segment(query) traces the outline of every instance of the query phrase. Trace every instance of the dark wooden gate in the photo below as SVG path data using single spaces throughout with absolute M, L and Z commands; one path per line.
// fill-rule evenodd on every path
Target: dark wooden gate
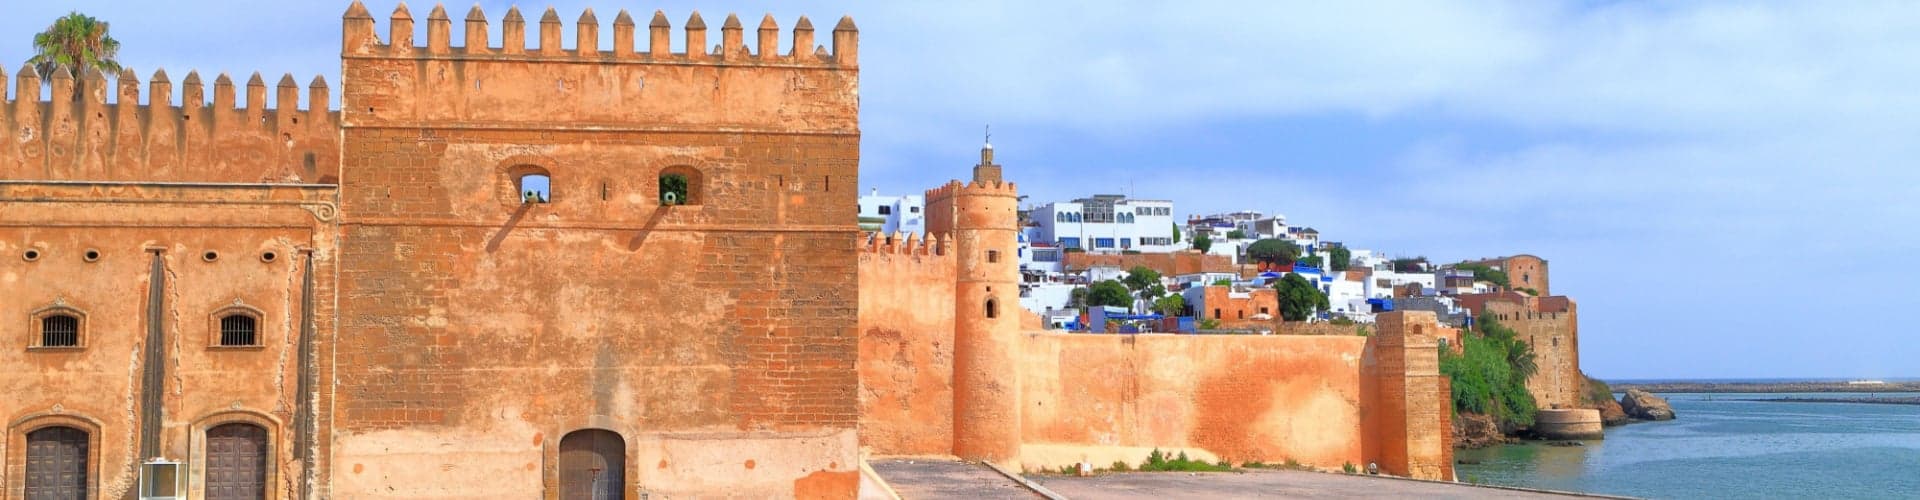
M 624 440 L 617 434 L 607 430 L 587 429 L 568 433 L 560 442 L 560 499 L 565 500 L 617 500 L 623 498 L 624 484 Z
M 87 491 L 88 436 L 85 431 L 69 427 L 48 427 L 27 433 L 25 497 L 30 500 L 51 500 L 84 499 Z
M 205 499 L 213 500 L 262 499 L 266 497 L 266 481 L 268 462 L 268 440 L 266 430 L 260 426 L 244 423 L 228 423 L 211 428 L 207 431 Z

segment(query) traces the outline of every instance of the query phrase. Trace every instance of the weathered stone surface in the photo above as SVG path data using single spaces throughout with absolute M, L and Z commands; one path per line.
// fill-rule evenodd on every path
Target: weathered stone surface
M 1624 394 L 1619 403 L 1626 415 L 1634 419 L 1659 421 L 1673 419 L 1676 415 L 1666 400 L 1645 391 L 1634 389 L 1630 389 Z

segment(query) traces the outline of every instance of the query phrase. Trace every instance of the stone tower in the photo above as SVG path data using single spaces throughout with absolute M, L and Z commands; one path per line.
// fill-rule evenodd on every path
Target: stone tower
M 1017 190 L 1014 184 L 1002 182 L 1000 166 L 994 164 L 991 144 L 984 146 L 971 183 L 954 181 L 928 192 L 929 230 L 934 234 L 951 233 L 956 257 L 954 384 L 954 453 L 965 460 L 986 460 L 1018 469 L 1021 430 L 1019 366 L 1016 359 L 1019 348 L 1018 258 L 1013 254 L 1017 248 Z

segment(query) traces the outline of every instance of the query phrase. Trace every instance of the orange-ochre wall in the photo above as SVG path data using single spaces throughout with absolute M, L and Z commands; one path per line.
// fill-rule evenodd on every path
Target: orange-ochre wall
M 879 453 L 899 455 L 946 455 L 952 452 L 952 397 L 954 314 L 954 256 L 936 254 L 937 248 L 902 248 L 917 245 L 888 245 L 884 241 L 862 246 L 859 256 L 859 360 L 860 443 L 863 448 Z
M 1153 448 L 1180 449 L 1209 460 L 1284 462 L 1288 458 L 1310 465 L 1337 468 L 1346 463 L 1363 463 L 1361 422 L 1362 404 L 1360 363 L 1368 338 L 1354 336 L 1105 335 L 1069 334 L 1029 332 L 1024 369 L 1024 461 L 1028 466 L 1051 467 L 1086 461 L 1103 467 L 1115 460 L 1136 462 Z

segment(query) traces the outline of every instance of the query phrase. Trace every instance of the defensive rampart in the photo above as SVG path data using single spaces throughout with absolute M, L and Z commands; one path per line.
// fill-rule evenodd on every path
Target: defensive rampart
M 910 455 L 943 455 L 952 453 L 953 415 L 953 379 L 955 259 L 941 248 L 939 240 L 915 241 L 912 236 L 892 237 L 874 235 L 864 240 L 859 256 L 860 302 L 859 306 L 860 358 L 861 445 L 871 450 Z
M 248 183 L 336 183 L 339 143 L 338 113 L 329 111 L 329 89 L 318 76 L 306 87 L 307 109 L 299 108 L 302 88 L 287 74 L 274 86 L 275 107 L 268 107 L 268 88 L 258 72 L 246 82 L 244 107 L 236 107 L 236 86 L 225 73 L 214 80 L 211 104 L 206 101 L 206 88 L 197 72 L 189 72 L 180 85 L 180 106 L 173 105 L 175 86 L 164 69 L 153 73 L 144 96 L 134 70 L 122 70 L 113 82 L 91 68 L 77 76 L 59 68 L 50 76 L 39 75 L 31 66 L 23 66 L 17 75 L 14 98 L 0 106 L 0 180 Z M 7 77 L 0 68 L 0 96 L 6 95 Z

